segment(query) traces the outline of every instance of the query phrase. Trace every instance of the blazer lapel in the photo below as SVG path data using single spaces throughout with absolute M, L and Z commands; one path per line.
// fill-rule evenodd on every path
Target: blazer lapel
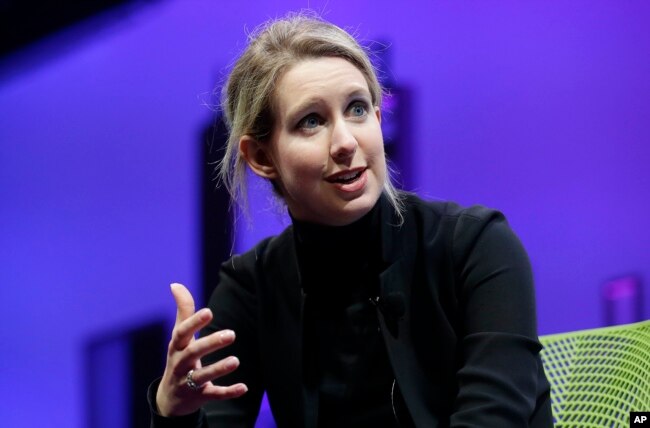
M 305 343 L 305 311 L 306 297 L 303 292 L 293 236 L 293 231 L 291 227 L 280 236 L 274 244 L 281 248 L 269 248 L 270 257 L 265 262 L 263 272 L 268 272 L 268 278 L 265 282 L 263 297 L 265 303 L 260 306 L 264 312 L 262 318 L 263 341 L 268 352 L 264 352 L 266 362 L 262 361 L 264 372 L 268 374 L 269 391 L 275 391 L 283 395 L 276 400 L 269 393 L 269 401 L 284 414 L 278 418 L 289 422 L 287 426 L 298 426 L 307 428 L 316 427 L 318 416 L 318 385 L 309 382 L 305 377 Z
M 380 294 L 377 309 L 380 324 L 390 360 L 398 386 L 398 393 L 401 391 L 412 419 L 428 426 L 438 426 L 438 419 L 421 399 L 426 383 L 421 377 L 420 371 L 414 362 L 419 361 L 413 346 L 412 327 L 412 289 L 416 269 L 420 236 L 418 234 L 419 229 L 415 218 L 406 211 L 404 222 L 401 226 L 397 226 L 398 220 L 391 205 L 383 197 L 381 214 L 382 230 L 382 252 L 386 268 L 380 275 Z
M 302 291 L 301 282 L 292 231 L 290 227 L 273 243 L 279 248 L 269 248 L 267 254 L 271 255 L 264 263 L 263 271 L 268 273 L 260 298 L 265 301 L 260 306 L 262 312 L 262 335 L 261 340 L 266 351 L 262 362 L 269 386 L 269 399 L 275 409 L 279 410 L 284 414 L 278 415 L 278 419 L 291 421 L 290 426 L 316 427 L 317 403 L 313 401 L 317 396 L 312 389 L 304 387 L 304 309 L 306 298 Z M 281 396 L 274 398 L 273 391 Z

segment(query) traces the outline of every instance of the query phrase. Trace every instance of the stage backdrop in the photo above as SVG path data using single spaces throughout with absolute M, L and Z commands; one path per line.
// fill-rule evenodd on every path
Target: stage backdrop
M 200 137 L 210 116 L 211 91 L 245 44 L 246 33 L 266 19 L 311 5 L 337 24 L 353 29 L 362 39 L 390 42 L 390 72 L 395 82 L 410 89 L 408 150 L 413 154 L 408 173 L 415 191 L 424 196 L 501 208 L 529 251 L 537 284 L 540 334 L 601 326 L 600 287 L 607 279 L 631 272 L 650 282 L 650 232 L 646 218 L 650 208 L 650 32 L 647 25 L 650 4 L 642 1 L 461 2 L 297 1 L 226 1 L 194 0 L 158 2 L 109 14 L 4 60 L 0 71 L 0 297 L 3 306 L 0 339 L 1 412 L 4 426 L 27 427 L 41 425 L 79 428 L 88 422 L 88 349 L 110 374 L 123 366 L 123 352 L 111 342 L 114 332 L 128 332 L 174 319 L 174 306 L 167 285 L 173 281 L 185 282 L 198 294 L 200 263 Z M 236 248 L 242 250 L 283 225 L 280 216 L 264 222 L 255 213 L 251 230 L 241 227 Z M 140 406 L 146 398 L 144 389 L 129 399 Z M 152 364 L 165 357 L 152 350 Z M 122 357 L 112 366 L 111 351 Z M 264 205 L 258 196 L 253 208 Z

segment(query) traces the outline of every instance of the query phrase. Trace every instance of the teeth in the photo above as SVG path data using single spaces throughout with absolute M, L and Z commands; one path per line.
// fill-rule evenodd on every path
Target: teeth
M 353 178 L 359 174 L 357 173 L 350 173 L 352 174 L 347 174 L 339 177 L 338 179 L 343 180 L 349 180 Z
M 360 176 L 361 172 L 354 172 L 356 173 L 351 173 L 343 175 L 338 177 L 335 181 L 344 183 L 352 181 Z

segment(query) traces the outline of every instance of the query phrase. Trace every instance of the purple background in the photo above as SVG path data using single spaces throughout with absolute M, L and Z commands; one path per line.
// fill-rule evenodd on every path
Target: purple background
M 643 1 L 431 2 L 319 1 L 248 2 L 195 0 L 166 1 L 109 15 L 56 37 L 3 63 L 0 73 L 0 296 L 3 307 L 0 340 L 0 413 L 6 426 L 38 426 L 37 418 L 47 414 L 48 426 L 82 427 L 85 419 L 83 347 L 90 337 L 160 318 L 173 320 L 174 307 L 167 284 L 180 280 L 197 292 L 199 280 L 199 135 L 211 113 L 204 104 L 216 101 L 210 91 L 245 44 L 245 31 L 268 19 L 309 5 L 340 26 L 354 29 L 361 38 L 391 41 L 391 75 L 413 93 L 410 146 L 415 154 L 410 173 L 421 195 L 501 208 L 529 251 L 537 283 L 539 331 L 543 334 L 602 326 L 600 288 L 607 279 L 634 272 L 647 284 L 650 274 L 650 228 L 646 227 L 650 203 L 650 4 Z M 254 215 L 250 229 L 242 220 L 237 248 L 243 250 L 260 237 L 276 231 L 287 220 L 267 212 Z M 253 212 L 264 210 L 264 197 L 255 198 Z

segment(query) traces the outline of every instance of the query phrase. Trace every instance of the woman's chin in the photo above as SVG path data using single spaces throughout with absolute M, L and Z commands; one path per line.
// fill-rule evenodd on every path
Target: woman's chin
M 343 226 L 355 222 L 370 212 L 375 205 L 379 197 L 379 194 L 375 195 L 366 194 L 351 201 L 346 201 L 344 205 L 338 209 L 338 214 L 333 212 L 332 220 L 336 220 L 336 225 Z

